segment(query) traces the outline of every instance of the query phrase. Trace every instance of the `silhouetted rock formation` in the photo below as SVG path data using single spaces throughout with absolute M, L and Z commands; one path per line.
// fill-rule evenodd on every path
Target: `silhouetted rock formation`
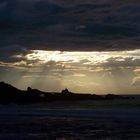
M 22 95 L 20 90 L 10 85 L 3 82 L 0 82 L 0 102 L 5 104 L 11 102 L 11 101 L 16 102 L 18 100 L 20 100 L 21 95 Z
M 73 93 L 71 92 L 66 88 L 60 92 L 63 93 L 61 94 L 68 95 Z
M 42 100 L 41 93 L 39 90 L 32 90 L 31 87 L 29 91 L 29 87 L 27 91 L 23 91 L 18 89 L 14 87 L 9 84 L 2 82 L 0 82 L 0 103 L 5 104 L 12 102 L 17 103 L 27 103 L 40 101 Z
M 32 91 L 32 89 L 33 88 L 29 87 L 27 89 L 28 92 Z
M 30 87 L 27 88 L 27 91 L 20 90 L 14 87 L 9 84 L 2 82 L 0 82 L 0 103 L 3 104 L 7 104 L 12 102 L 15 103 L 19 104 L 28 103 L 44 102 L 51 101 L 63 101 L 80 100 L 97 100 L 114 99 L 119 99 L 123 97 L 118 95 L 109 94 L 103 97 L 103 96 L 96 95 L 94 94 L 84 94 L 74 93 L 70 92 L 67 88 L 61 91 L 63 92 L 59 93 L 52 93 L 39 91 L 38 89 L 33 89 Z

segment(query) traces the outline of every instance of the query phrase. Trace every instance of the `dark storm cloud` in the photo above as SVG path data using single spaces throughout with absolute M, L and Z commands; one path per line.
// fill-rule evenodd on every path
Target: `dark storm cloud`
M 19 61 L 24 60 L 24 56 L 30 52 L 30 51 L 25 49 L 18 45 L 14 45 L 12 46 L 8 46 L 0 47 L 0 62 L 6 62 L 10 63 L 11 62 L 15 62 Z M 16 55 L 23 55 L 20 57 L 13 57 Z
M 61 0 L 0 0 L 0 46 L 11 46 L 17 45 L 21 48 L 23 47 L 29 49 L 37 49 L 60 50 L 67 50 L 71 51 L 76 50 L 95 51 L 100 50 L 104 51 L 109 50 L 116 50 L 139 49 L 140 40 L 140 2 L 137 0 L 132 1 L 130 0 L 123 1 L 119 0 L 118 1 L 110 0 L 102 1 L 104 0 L 76 0 L 72 1 L 68 0 L 67 1 Z

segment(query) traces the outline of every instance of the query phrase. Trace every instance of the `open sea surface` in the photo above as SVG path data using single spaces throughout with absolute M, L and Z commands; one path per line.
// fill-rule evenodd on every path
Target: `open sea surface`
M 22 105 L 8 104 L 10 105 L 0 105 L 0 140 L 94 140 L 140 140 L 140 110 L 139 106 L 135 106 L 127 107 L 126 104 L 122 106 L 119 104 L 114 106 L 110 104 L 98 105 L 102 103 L 100 103 L 95 105 L 94 101 L 81 101 L 77 102 L 70 103 L 64 102 L 59 102 L 42 104 Z

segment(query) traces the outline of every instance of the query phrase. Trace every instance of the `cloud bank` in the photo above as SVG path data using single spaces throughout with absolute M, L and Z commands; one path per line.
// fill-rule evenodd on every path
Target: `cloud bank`
M 66 0 L 68 1 L 60 0 L 2 0 L 0 3 L 0 46 L 10 46 L 17 45 L 30 49 L 60 50 L 75 51 L 97 51 L 120 50 L 139 49 L 140 41 L 140 19 L 139 21 L 140 13 L 140 2 L 137 0 L 133 1 L 129 0 L 122 1 L 108 0 L 105 1 L 101 0 L 85 0 L 87 1 L 79 0 Z

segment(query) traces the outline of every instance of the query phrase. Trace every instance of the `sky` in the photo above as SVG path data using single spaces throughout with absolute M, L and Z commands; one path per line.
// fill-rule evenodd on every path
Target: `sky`
M 113 93 L 114 94 L 140 94 L 140 0 L 124 0 L 126 1 L 118 0 L 82 0 L 1 0 L 0 3 L 0 81 L 5 81 L 21 89 L 25 89 L 29 86 L 45 91 L 54 91 L 58 92 L 67 87 L 72 92 L 103 94 Z

